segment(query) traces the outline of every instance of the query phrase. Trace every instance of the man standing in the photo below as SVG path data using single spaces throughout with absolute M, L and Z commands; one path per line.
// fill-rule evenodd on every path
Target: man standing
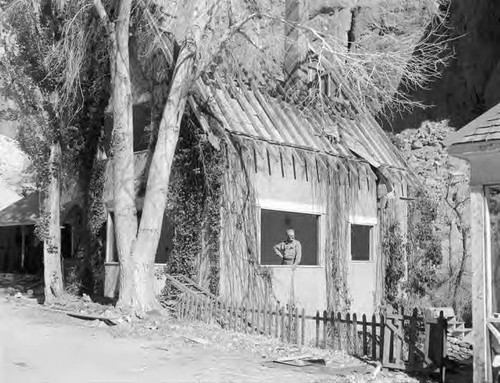
M 278 256 L 282 258 L 282 265 L 297 265 L 300 263 L 302 254 L 301 253 L 301 243 L 295 239 L 295 234 L 293 229 L 288 229 L 286 232 L 287 236 L 286 240 L 277 244 L 273 247 L 274 251 Z

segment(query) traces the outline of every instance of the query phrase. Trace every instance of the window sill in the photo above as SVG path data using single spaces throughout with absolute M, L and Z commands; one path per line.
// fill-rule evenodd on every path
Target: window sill
M 350 260 L 351 263 L 363 264 L 367 264 L 374 263 L 374 260 Z
M 103 264 L 106 266 L 115 266 L 119 265 L 119 262 L 117 261 L 107 261 Z M 155 266 L 164 266 L 167 264 L 165 263 L 154 263 Z
M 289 265 L 264 265 L 260 264 L 261 267 L 272 268 L 277 268 L 300 269 L 316 269 L 323 268 L 323 266 L 321 265 L 295 265 L 297 266 Z

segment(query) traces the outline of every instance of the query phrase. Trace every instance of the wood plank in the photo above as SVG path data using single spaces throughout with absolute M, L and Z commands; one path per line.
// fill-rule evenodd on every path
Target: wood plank
M 404 334 L 403 330 L 404 322 L 404 309 L 401 307 L 399 312 L 401 316 L 401 318 L 400 319 L 395 321 L 397 331 L 393 334 L 397 335 L 397 338 L 395 335 L 394 340 L 394 354 L 396 362 L 397 363 L 402 363 L 402 353 L 403 347 L 402 347 L 404 340 Z
M 260 322 L 261 316 L 261 305 L 259 304 L 257 304 L 256 309 L 256 330 L 257 334 L 260 334 L 261 332 Z
M 352 329 L 350 317 L 350 313 L 347 313 L 346 316 L 346 340 L 347 346 L 346 351 L 348 354 L 352 354 Z
M 409 366 L 411 370 L 415 370 L 417 368 L 416 363 L 416 352 L 417 326 L 417 322 L 418 310 L 414 307 L 413 315 L 410 319 L 409 328 L 409 335 L 408 356 Z
M 328 315 L 326 310 L 324 310 L 323 313 L 323 348 L 327 349 L 327 343 L 328 335 L 327 337 L 328 321 Z
M 379 354 L 379 360 L 383 360 L 383 357 L 385 353 L 385 319 L 384 315 L 380 315 L 380 325 L 379 329 L 380 333 Z
M 372 338 L 372 345 L 371 349 L 372 355 L 372 360 L 377 360 L 377 336 L 376 317 L 374 313 L 372 316 L 371 330 Z
M 336 327 L 335 314 L 333 310 L 332 310 L 330 314 L 330 319 L 331 333 L 331 339 L 332 349 L 336 350 L 337 348 L 338 350 L 337 344 Z
M 305 344 L 305 309 L 302 309 L 301 318 L 301 343 L 300 343 L 303 347 Z
M 363 314 L 362 319 L 362 336 L 363 350 L 363 354 L 364 356 L 368 355 L 367 334 L 367 327 L 366 314 Z
M 279 313 L 280 309 L 278 304 L 276 305 L 275 314 L 275 338 L 278 339 L 279 337 Z
M 315 343 L 317 348 L 319 348 L 319 344 L 320 330 L 320 316 L 319 311 L 317 311 L 315 320 L 316 328 L 316 341 Z
M 281 327 L 281 341 L 285 341 L 285 308 L 283 305 L 280 311 L 281 319 L 280 323 Z
M 385 366 L 390 364 L 388 363 L 392 363 L 391 352 L 392 345 L 392 341 L 394 337 L 393 334 L 395 333 L 395 329 L 393 323 L 393 319 L 388 317 L 384 329 L 384 342 L 383 365 Z
M 342 316 L 341 312 L 338 312 L 337 315 L 338 337 L 339 335 L 339 350 L 345 351 L 344 332 L 343 334 L 342 327 Z
M 298 345 L 300 344 L 299 331 L 300 325 L 299 318 L 299 314 L 298 309 L 299 308 L 295 307 L 294 314 L 295 331 L 294 338 L 294 343 Z
M 352 324 L 353 322 L 353 343 L 354 355 L 358 355 L 358 340 L 357 321 L 357 317 L 356 313 L 353 313 Z
M 79 319 L 88 320 L 98 320 L 103 322 L 110 326 L 112 326 L 117 325 L 118 317 L 108 317 L 99 315 L 87 314 L 75 312 L 65 312 L 67 316 L 74 317 Z

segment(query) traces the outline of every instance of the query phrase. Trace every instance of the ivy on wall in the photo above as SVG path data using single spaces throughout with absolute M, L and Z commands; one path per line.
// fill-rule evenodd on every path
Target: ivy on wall
M 406 265 L 406 251 L 404 237 L 401 231 L 399 224 L 393 223 L 385 230 L 382 236 L 382 253 L 385 260 L 385 281 L 384 279 L 385 304 L 391 305 L 394 308 L 398 308 L 401 302 L 402 282 L 404 281 Z
M 219 270 L 219 241 L 221 220 L 220 216 L 221 190 L 225 159 L 224 150 L 216 150 L 207 140 L 205 135 L 191 114 L 186 113 L 182 123 L 178 145 L 176 151 L 170 185 L 166 213 L 172 221 L 174 227 L 173 248 L 166 267 L 166 271 L 171 274 L 182 274 L 194 279 L 202 286 L 208 288 L 213 294 L 218 294 Z

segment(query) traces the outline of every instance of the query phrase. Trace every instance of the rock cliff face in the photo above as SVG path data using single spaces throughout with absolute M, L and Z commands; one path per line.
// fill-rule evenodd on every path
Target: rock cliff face
M 439 121 L 448 118 L 452 127 L 459 128 L 500 101 L 500 2 L 493 0 L 451 0 L 449 23 L 451 37 L 456 39 L 449 45 L 455 56 L 443 70 L 441 78 L 430 84 L 426 90 L 420 90 L 411 95 L 414 98 L 433 106 L 425 110 L 416 110 L 398 117 L 386 127 L 399 131 L 409 128 L 417 128 L 425 120 Z
M 439 286 L 432 294 L 431 301 L 435 304 L 449 306 L 454 306 L 458 315 L 465 320 L 470 316 L 470 277 L 471 263 L 468 243 L 469 239 L 469 221 L 470 217 L 469 204 L 469 167 L 464 161 L 449 156 L 444 143 L 445 137 L 453 131 L 447 121 L 435 122 L 426 121 L 417 129 L 408 129 L 394 136 L 394 142 L 400 148 L 408 163 L 420 180 L 432 201 L 436 204 L 438 211 L 437 218 L 434 222 L 434 230 L 441 240 L 443 260 L 441 265 L 436 271 L 438 278 Z M 456 301 L 453 303 L 454 281 L 460 277 L 460 287 L 457 292 Z

